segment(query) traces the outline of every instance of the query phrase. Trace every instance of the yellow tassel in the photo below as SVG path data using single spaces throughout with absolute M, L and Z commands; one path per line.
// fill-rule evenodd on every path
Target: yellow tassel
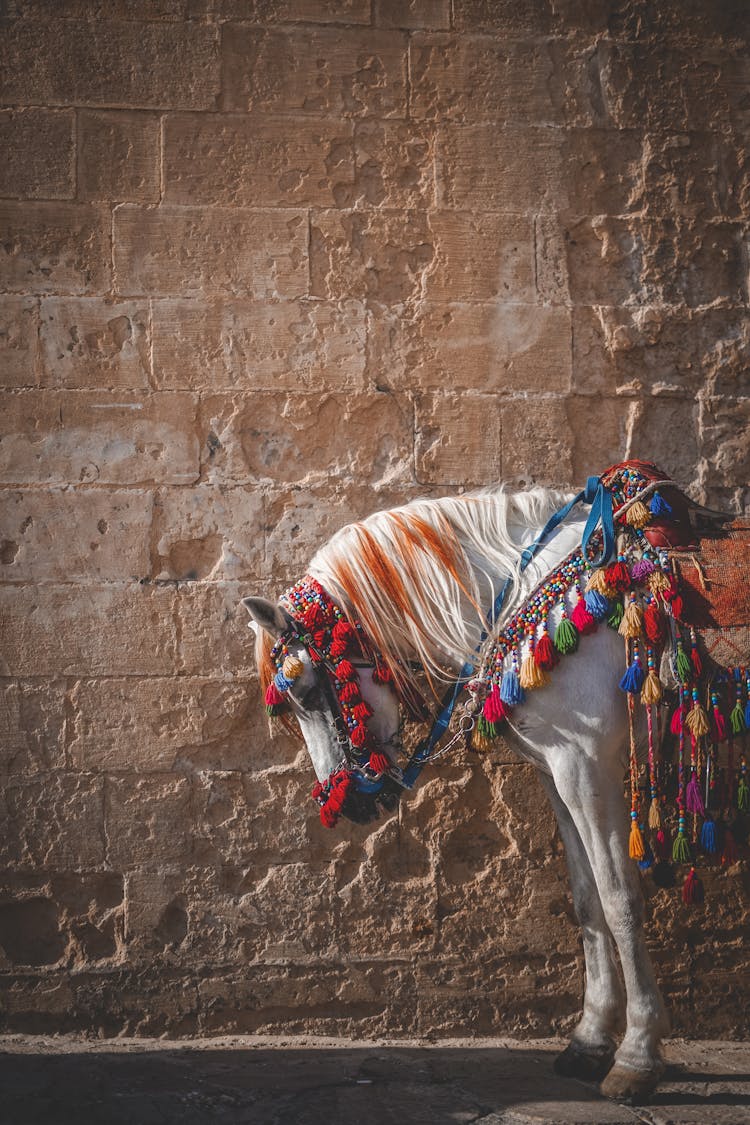
M 489 752 L 493 747 L 493 742 L 484 735 L 480 733 L 477 727 L 475 727 L 473 732 L 471 745 L 474 750 L 480 752 Z
M 656 570 L 649 575 L 647 581 L 648 586 L 651 592 L 656 595 L 670 589 L 670 580 L 662 571 Z
M 709 732 L 709 725 L 707 716 L 705 711 L 701 705 L 696 703 L 688 713 L 685 719 L 685 724 L 690 732 L 697 738 L 701 737 Z
M 586 591 L 595 591 L 608 598 L 613 598 L 616 594 L 616 590 L 606 581 L 606 572 L 604 568 L 598 568 L 593 570 L 587 581 L 586 587 Z
M 618 629 L 620 635 L 626 638 L 636 639 L 640 637 L 642 633 L 643 616 L 640 608 L 635 601 L 630 601 L 624 611 L 623 616 Z
M 521 687 L 526 690 L 532 690 L 543 686 L 549 682 L 547 675 L 541 667 L 537 665 L 532 654 L 529 652 L 523 659 L 519 673 L 519 682 Z
M 627 510 L 625 518 L 628 525 L 640 529 L 646 526 L 651 521 L 651 514 L 648 508 L 640 501 L 637 501 Z
M 657 704 L 662 699 L 662 686 L 658 676 L 654 669 L 650 669 L 644 681 L 640 697 L 641 702 L 645 705 Z
M 653 798 L 649 810 L 648 822 L 649 828 L 657 830 L 661 827 L 662 821 L 657 797 Z
M 636 819 L 634 817 L 631 821 L 631 828 L 629 842 L 629 854 L 632 859 L 640 860 L 644 858 L 645 854 L 645 849 L 642 835 Z
M 283 675 L 289 680 L 294 680 L 300 677 L 304 670 L 304 665 L 298 658 L 291 656 L 287 656 L 283 663 L 282 670 Z

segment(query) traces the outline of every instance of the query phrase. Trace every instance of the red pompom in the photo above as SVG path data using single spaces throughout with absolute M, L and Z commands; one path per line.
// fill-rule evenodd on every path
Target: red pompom
M 342 702 L 352 705 L 359 701 L 361 697 L 358 684 L 354 681 L 349 681 L 343 684 L 339 693 L 339 697 Z
M 357 723 L 351 730 L 349 734 L 350 739 L 353 745 L 359 747 L 364 746 L 367 740 L 367 730 L 361 723 Z
M 311 795 L 314 800 L 318 801 L 325 791 L 325 787 L 321 782 L 316 782 L 312 790 Z
M 335 672 L 336 676 L 339 681 L 351 681 L 356 679 L 357 675 L 355 668 L 347 659 L 341 659 L 335 668 Z
M 365 721 L 374 715 L 372 709 L 365 700 L 357 703 L 352 707 L 352 716 L 359 722 L 367 722 Z
M 674 712 L 672 716 L 670 729 L 672 734 L 678 737 L 682 729 L 682 711 L 679 706 Z
M 338 621 L 333 629 L 333 636 L 335 640 L 348 644 L 352 643 L 356 635 L 356 629 L 348 621 Z
M 606 568 L 605 573 L 606 584 L 620 592 L 627 591 L 631 585 L 631 576 L 627 566 L 624 562 L 619 561 Z
M 381 753 L 375 752 L 370 755 L 368 763 L 370 769 L 374 772 L 380 774 L 387 772 L 389 769 L 391 764 L 389 758 Z
M 285 702 L 284 696 L 279 690 L 273 680 L 268 686 L 265 693 L 265 703 L 267 707 L 273 707 L 281 705 Z
M 487 722 L 496 723 L 500 723 L 506 718 L 509 713 L 501 698 L 498 685 L 494 684 L 490 693 L 485 700 L 483 708 L 483 717 Z
M 585 634 L 593 632 L 597 626 L 596 620 L 587 608 L 583 598 L 579 598 L 570 616 L 570 619 L 580 633 Z
M 372 679 L 375 684 L 386 684 L 392 682 L 393 678 L 390 670 L 386 665 L 377 663 L 372 673 Z
M 553 669 L 559 661 L 559 656 L 549 635 L 545 631 L 537 643 L 534 654 L 535 663 L 541 668 L 548 671 Z
M 313 642 L 316 648 L 322 649 L 325 647 L 327 638 L 327 631 L 324 629 L 318 629 L 313 634 Z
M 670 602 L 670 607 L 672 615 L 677 621 L 681 620 L 683 613 L 683 598 L 679 595 L 675 595 Z
M 345 641 L 338 639 L 334 639 L 331 644 L 330 649 L 330 655 L 333 660 L 337 660 L 345 656 L 345 655 L 349 649 L 349 644 Z
M 325 623 L 325 616 L 323 610 L 317 603 L 312 603 L 305 611 L 302 617 L 303 622 L 308 630 L 312 631 L 320 629 Z
M 644 630 L 647 638 L 652 645 L 656 646 L 662 643 L 666 634 L 666 628 L 663 615 L 656 603 L 652 602 L 644 610 L 643 618 Z

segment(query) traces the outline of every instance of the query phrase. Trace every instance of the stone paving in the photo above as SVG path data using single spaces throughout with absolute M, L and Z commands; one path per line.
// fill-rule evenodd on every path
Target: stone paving
M 356 1125 L 438 1125 L 443 1122 L 488 1125 L 740 1125 L 750 1122 L 750 1043 L 670 1041 L 666 1049 L 668 1068 L 661 1086 L 648 1106 L 628 1107 L 605 1101 L 594 1086 L 555 1077 L 551 1063 L 561 1044 L 555 1041 L 455 1040 L 432 1043 L 413 1041 L 370 1041 L 242 1036 L 205 1040 L 124 1039 L 92 1041 L 71 1036 L 38 1037 L 0 1036 L 0 1122 L 4 1125 L 196 1125 L 335 1125 L 340 1121 Z

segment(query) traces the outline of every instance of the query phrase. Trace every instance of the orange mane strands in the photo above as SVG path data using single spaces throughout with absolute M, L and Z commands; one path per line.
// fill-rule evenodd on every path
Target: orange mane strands
M 277 670 L 271 658 L 271 653 L 274 643 L 274 638 L 262 628 L 258 628 L 255 640 L 255 658 L 260 680 L 261 691 L 264 695 L 267 686 L 275 675 Z

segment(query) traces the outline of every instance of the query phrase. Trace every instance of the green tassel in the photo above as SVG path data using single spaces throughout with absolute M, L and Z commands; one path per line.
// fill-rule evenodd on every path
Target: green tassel
M 489 740 L 496 740 L 500 734 L 500 729 L 498 725 L 489 721 L 482 716 L 477 719 L 477 731 L 479 735 Z
M 673 861 L 677 863 L 687 863 L 691 861 L 691 854 L 688 840 L 683 832 L 679 832 L 675 838 L 673 845 L 672 856 Z
M 678 648 L 676 663 L 678 679 L 683 683 L 689 682 L 692 676 L 693 669 L 690 661 L 681 645 Z
M 554 644 L 557 651 L 564 655 L 569 654 L 577 649 L 579 636 L 578 632 L 572 622 L 567 618 L 562 618 L 557 626 L 554 636 Z
M 729 716 L 731 728 L 733 734 L 741 734 L 745 729 L 744 714 L 742 704 L 737 702 Z
M 737 797 L 737 809 L 743 812 L 747 812 L 750 808 L 750 791 L 744 778 L 741 778 L 738 786 Z
M 607 617 L 607 625 L 616 631 L 618 630 L 624 614 L 624 608 L 622 600 L 618 599 L 614 604 L 611 611 Z

